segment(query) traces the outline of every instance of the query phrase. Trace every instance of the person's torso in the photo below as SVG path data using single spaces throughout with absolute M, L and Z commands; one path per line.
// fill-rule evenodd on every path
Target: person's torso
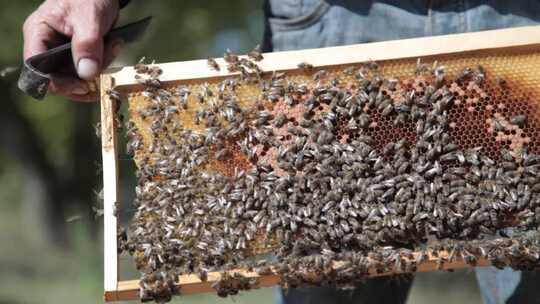
M 519 1 L 497 0 L 486 1 L 476 0 L 448 0 L 444 1 L 412 0 L 388 0 L 384 1 L 362 0 L 267 0 L 266 5 L 267 20 L 271 35 L 270 39 L 274 51 L 332 46 L 368 42 L 463 32 L 467 32 L 536 24 L 540 23 L 540 1 Z

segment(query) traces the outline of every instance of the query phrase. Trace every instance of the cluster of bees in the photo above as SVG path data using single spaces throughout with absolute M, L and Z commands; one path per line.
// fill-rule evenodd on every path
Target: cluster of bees
M 450 131 L 461 121 L 451 121 L 449 113 L 453 108 L 471 106 L 460 100 L 456 86 L 481 88 L 491 79 L 483 67 L 467 68 L 452 78 L 445 74 L 445 67 L 436 63 L 431 67 L 418 62 L 413 78 L 422 82 L 416 86 L 405 85 L 410 79 L 386 78 L 380 72 L 380 66 L 374 62 L 347 67 L 336 75 L 305 62 L 299 64 L 296 73 L 312 79 L 300 81 L 286 73 L 262 71 L 257 64 L 264 56 L 256 49 L 244 57 L 225 52 L 226 68 L 236 75 L 211 84 L 166 86 L 159 82 L 160 68 L 140 63 L 136 66 L 137 78 L 146 89 L 130 101 L 130 120 L 127 124 L 128 148 L 137 163 L 136 211 L 128 233 L 121 238 L 120 248 L 130 253 L 142 275 L 140 297 L 144 300 L 168 301 L 172 294 L 183 292 L 177 285 L 178 274 L 195 273 L 205 282 L 209 271 L 222 271 L 221 279 L 213 284 L 220 296 L 234 295 L 240 290 L 256 287 L 258 282 L 233 271 L 242 267 L 263 274 L 278 273 L 284 287 L 295 287 L 306 283 L 346 287 L 373 274 L 413 272 L 425 261 L 434 261 L 442 270 L 446 263 L 461 261 L 473 266 L 482 258 L 499 267 L 509 266 L 519 269 L 530 269 L 537 266 L 540 255 L 540 241 L 536 232 L 540 218 L 540 156 L 529 149 L 525 140 L 511 146 L 508 139 L 504 139 L 495 156 L 484 152 L 484 147 L 464 147 L 455 142 Z M 485 129 L 514 135 L 531 120 L 521 113 L 508 118 L 497 111 Z M 413 134 L 394 141 L 378 137 L 382 122 L 397 132 L 405 127 Z M 259 94 L 251 100 L 243 100 L 238 92 L 245 86 L 257 87 Z M 250 262 L 256 252 L 273 253 L 272 261 Z M 208 59 L 209 68 L 222 69 L 214 59 Z

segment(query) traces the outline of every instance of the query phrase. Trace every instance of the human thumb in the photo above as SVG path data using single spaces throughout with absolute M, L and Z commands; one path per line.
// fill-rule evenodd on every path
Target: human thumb
M 94 7 L 88 11 L 79 10 L 79 14 L 74 14 L 72 21 L 73 28 L 72 45 L 72 53 L 75 67 L 76 67 L 78 76 L 82 79 L 88 80 L 92 80 L 98 75 L 102 68 L 104 45 L 103 36 L 111 28 L 114 19 L 109 12 L 104 12 Z
M 94 79 L 98 74 L 100 72 L 103 52 L 103 39 L 100 32 L 94 27 L 92 26 L 85 30 L 83 27 L 75 28 L 72 40 L 72 52 L 75 66 L 76 66 L 78 75 L 81 79 L 90 80 Z

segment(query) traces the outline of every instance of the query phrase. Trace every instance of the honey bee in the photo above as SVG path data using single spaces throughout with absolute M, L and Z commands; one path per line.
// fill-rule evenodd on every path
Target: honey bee
M 527 116 L 525 115 L 515 115 L 517 116 L 513 116 L 510 120 L 511 123 L 520 127 L 522 127 L 526 124 L 527 120 Z
M 207 60 L 207 65 L 212 69 L 216 71 L 220 71 L 220 67 L 216 60 L 212 58 L 208 57 Z
M 315 67 L 311 64 L 306 62 L 302 62 L 297 65 L 297 66 L 299 69 L 307 71 L 310 71 Z
M 260 45 L 257 45 L 256 47 L 247 54 L 249 58 L 255 61 L 260 61 L 264 59 L 263 55 L 262 54 L 260 49 Z
M 239 62 L 239 58 L 238 55 L 234 54 L 233 54 L 228 48 L 224 54 L 223 58 L 225 61 L 226 62 L 230 64 L 234 64 Z

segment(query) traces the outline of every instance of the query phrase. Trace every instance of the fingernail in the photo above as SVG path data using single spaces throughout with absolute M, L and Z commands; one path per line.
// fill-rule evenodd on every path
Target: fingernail
M 81 87 L 76 87 L 72 90 L 72 94 L 75 95 L 85 95 L 89 93 L 89 92 L 88 88 L 80 86 Z
M 87 58 L 82 58 L 81 60 L 80 58 L 77 68 L 77 72 L 80 78 L 87 80 L 90 80 L 97 76 L 99 69 L 98 63 L 95 60 Z

